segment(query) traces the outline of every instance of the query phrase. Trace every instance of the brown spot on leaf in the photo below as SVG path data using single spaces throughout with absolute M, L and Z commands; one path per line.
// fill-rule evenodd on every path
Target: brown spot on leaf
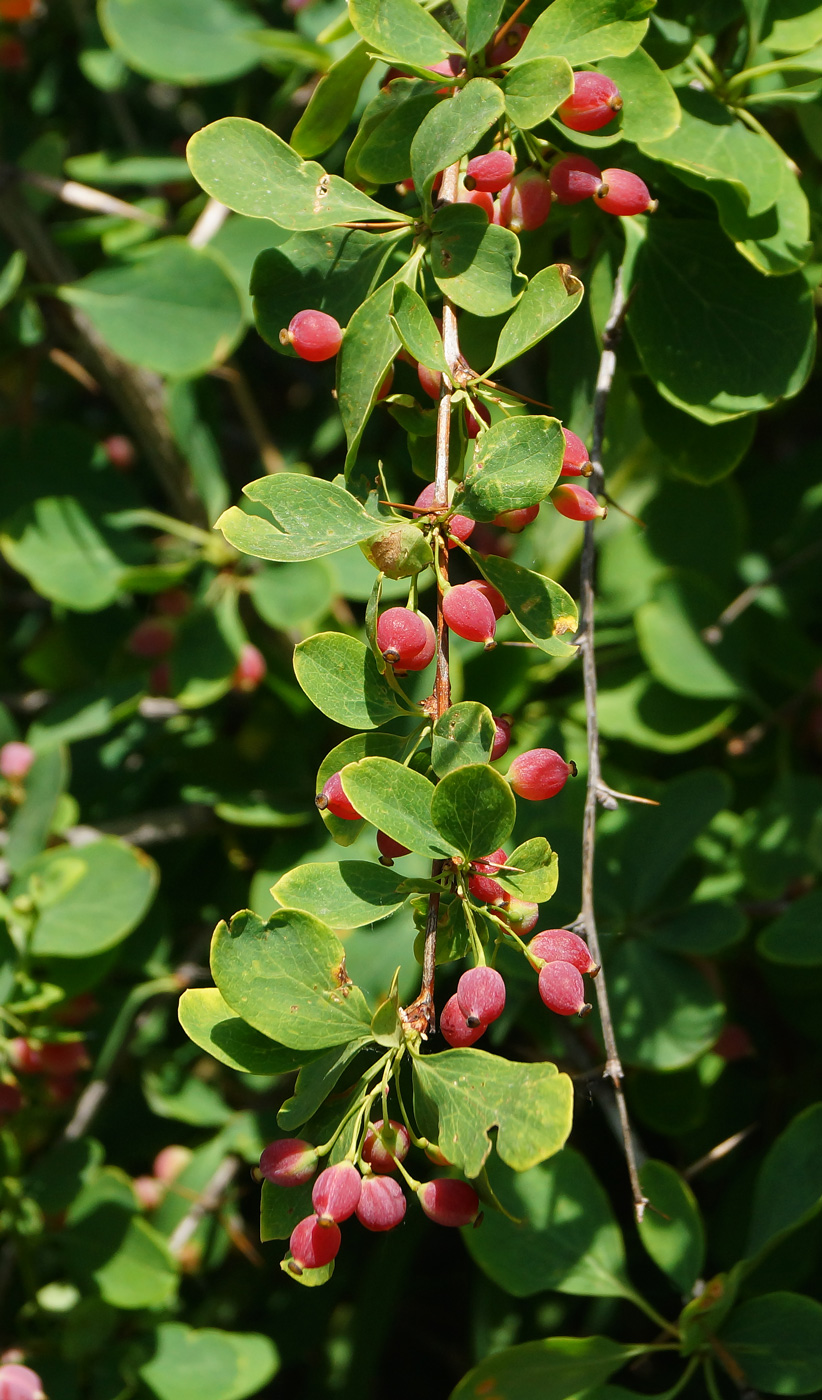
M 562 615 L 555 621 L 553 629 L 554 635 L 558 636 L 570 631 L 575 630 L 576 624 L 576 618 L 566 615 Z

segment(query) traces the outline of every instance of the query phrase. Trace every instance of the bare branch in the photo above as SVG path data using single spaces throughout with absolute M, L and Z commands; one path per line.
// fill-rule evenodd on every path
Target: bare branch
M 19 173 L 24 182 L 49 194 L 72 206 L 93 212 L 124 218 L 157 229 L 163 229 L 168 225 L 162 217 L 120 199 L 108 193 L 72 180 L 66 180 L 33 170 L 24 170 Z M 0 168 L 0 179 L 9 173 L 7 168 Z
M 192 247 L 199 248 L 205 247 L 219 231 L 231 212 L 228 207 L 212 197 L 210 197 L 188 235 L 187 240 Z
M 690 1180 L 712 1165 L 726 1156 L 751 1135 L 757 1128 L 758 1124 L 751 1124 L 717 1145 L 682 1171 L 682 1175 L 686 1180 Z
M 178 1255 L 191 1238 L 204 1217 L 219 1208 L 224 1195 L 234 1178 L 240 1166 L 239 1158 L 233 1156 L 229 1156 L 224 1159 L 189 1210 L 173 1231 L 168 1242 L 169 1249 L 172 1254 Z
M 815 541 L 773 569 L 762 580 L 747 587 L 723 610 L 716 622 L 703 630 L 703 639 L 710 645 L 718 645 L 723 638 L 725 629 L 755 603 L 764 590 L 795 569 L 815 558 L 822 550 L 822 541 Z

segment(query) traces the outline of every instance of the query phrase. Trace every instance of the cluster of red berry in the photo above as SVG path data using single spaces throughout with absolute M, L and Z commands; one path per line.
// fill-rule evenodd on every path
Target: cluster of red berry
M 7 1050 L 9 1065 L 14 1072 L 27 1076 L 37 1077 L 43 1080 L 46 1101 L 55 1106 L 72 1101 L 77 1091 L 76 1075 L 91 1066 L 84 1040 L 70 1039 L 55 1041 L 37 1041 L 23 1037 L 16 1037 L 8 1042 Z M 0 1082 L 0 1118 L 18 1112 L 24 1102 L 24 1095 L 16 1079 L 8 1078 Z M 78 998 L 64 1008 L 63 1017 L 64 1023 L 71 1024 L 83 1019 L 88 1015 L 87 1004 L 93 1002 L 90 997 Z
M 148 684 L 153 695 L 169 695 L 171 688 L 171 669 L 167 659 L 177 645 L 179 622 L 190 610 L 192 601 L 190 594 L 183 588 L 170 588 L 156 595 L 153 602 L 157 616 L 144 618 L 133 628 L 127 639 L 126 645 L 131 654 L 141 660 L 155 662 L 149 673 Z M 246 641 L 240 647 L 236 666 L 232 676 L 232 689 L 243 691 L 254 691 L 267 674 L 267 664 L 261 651 L 253 643 Z

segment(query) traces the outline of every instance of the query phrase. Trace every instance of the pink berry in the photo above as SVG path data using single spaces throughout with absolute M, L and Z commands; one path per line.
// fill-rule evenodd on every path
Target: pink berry
M 468 163 L 464 182 L 466 189 L 494 193 L 503 189 L 511 180 L 515 167 L 515 160 L 510 153 L 503 151 L 494 151 L 472 158 Z
M 372 1171 L 380 1175 L 396 1172 L 398 1163 L 404 1160 L 410 1148 L 410 1137 L 405 1125 L 394 1120 L 389 1120 L 387 1126 L 381 1118 L 368 1127 L 362 1151 L 363 1161 L 370 1165 Z
M 486 50 L 486 65 L 491 68 L 503 66 L 521 50 L 531 26 L 521 23 L 514 23 L 508 30 L 505 35 Z
M 540 931 L 530 942 L 528 950 L 547 963 L 560 961 L 571 964 L 582 973 L 593 975 L 600 970 L 593 960 L 587 942 L 576 934 L 568 930 L 561 930 Z
M 354 1212 L 360 1199 L 362 1179 L 358 1170 L 350 1161 L 344 1161 L 324 1169 L 316 1179 L 312 1192 L 312 1200 L 319 1222 L 324 1225 L 330 1222 L 339 1223 L 349 1218 Z
M 460 1008 L 456 995 L 452 995 L 448 1000 L 442 1010 L 439 1021 L 439 1030 L 451 1048 L 465 1048 L 474 1044 L 485 1032 L 485 1024 L 474 1027 L 469 1026 L 465 1017 Z
M 568 763 L 557 753 L 551 749 L 538 748 L 519 755 L 512 763 L 507 776 L 513 791 L 519 796 L 528 800 L 539 801 L 548 799 L 560 792 L 569 776 L 576 776 L 577 771 L 575 763 Z
M 556 163 L 549 174 L 551 187 L 559 203 L 567 205 L 572 205 L 592 196 L 601 188 L 603 176 L 598 167 L 589 159 L 580 155 L 570 155 Z
M 580 438 L 569 429 L 563 428 L 565 446 L 561 469 L 561 476 L 587 476 L 591 474 L 591 465 L 587 448 Z
M 492 762 L 504 756 L 510 746 L 511 740 L 511 723 L 507 718 L 494 716 L 495 734 L 490 758 Z
M 583 978 L 578 968 L 567 962 L 558 961 L 545 964 L 539 974 L 538 985 L 540 997 L 549 1009 L 563 1016 L 581 1015 L 590 1011 L 590 1006 L 585 1000 Z
M 27 1366 L 12 1363 L 0 1366 L 0 1400 L 46 1400 L 42 1383 L 39 1376 Z
M 144 619 L 132 631 L 127 641 L 128 650 L 134 655 L 143 659 L 154 659 L 167 655 L 173 647 L 175 639 L 175 631 L 171 624 L 161 619 Z
M 5 1115 L 12 1115 L 19 1111 L 23 1103 L 23 1096 L 18 1084 L 4 1081 L 0 1081 L 0 1122 Z
M 409 660 L 419 653 L 425 645 L 427 638 L 424 622 L 418 613 L 404 607 L 393 607 L 380 614 L 377 625 L 377 647 L 387 662 L 405 669 Z
M 461 184 L 457 198 L 457 203 L 468 203 L 482 208 L 491 223 L 493 219 L 494 205 L 493 195 L 483 190 L 477 189 L 467 189 Z
M 343 790 L 339 771 L 330 777 L 324 785 L 321 792 L 315 800 L 318 809 L 322 811 L 326 810 L 335 816 L 347 820 L 357 820 L 361 817 Z
M 485 405 L 472 400 L 470 405 L 465 405 L 464 418 L 468 439 L 476 439 L 481 429 L 481 423 L 490 424 L 491 418 L 490 412 Z
M 500 848 L 486 857 L 474 861 L 474 873 L 469 877 L 468 886 L 470 893 L 477 899 L 485 903 L 495 905 L 506 904 L 508 900 L 507 892 L 495 881 L 489 877 L 507 863 L 506 852 Z
M 447 626 L 459 636 L 470 641 L 482 642 L 487 650 L 495 645 L 494 638 L 496 623 L 493 609 L 487 599 L 481 593 L 467 585 L 458 585 L 449 589 L 443 600 L 442 611 Z
M 449 1178 L 440 1178 L 426 1183 L 419 1188 L 417 1195 L 424 1212 L 433 1222 L 450 1227 L 462 1227 L 475 1223 L 480 1209 L 480 1202 L 476 1191 L 465 1181 Z
M 511 898 L 508 903 L 498 911 L 498 917 L 507 925 L 510 930 L 521 937 L 531 932 L 539 920 L 539 905 L 516 898 Z
M 426 65 L 426 68 L 433 73 L 443 76 L 457 76 L 464 71 L 465 65 L 465 60 L 463 55 L 455 53 L 450 55 L 445 59 L 433 65 Z
M 402 1221 L 405 1215 L 407 1204 L 405 1196 L 397 1181 L 389 1176 L 378 1175 L 364 1177 L 360 1199 L 356 1212 L 356 1217 L 365 1228 L 373 1232 L 385 1232 L 396 1228 Z
M 466 516 L 455 514 L 448 519 L 447 526 L 449 533 L 459 540 L 466 541 L 471 535 L 475 527 L 475 522 Z M 433 511 L 435 495 L 435 483 L 430 483 L 419 495 L 414 503 L 416 512 Z M 454 491 L 449 483 L 449 502 Z M 455 546 L 449 544 L 449 549 Z
M 341 1242 L 341 1234 L 338 1226 L 333 1222 L 325 1224 L 321 1223 L 316 1215 L 311 1215 L 298 1223 L 291 1235 L 289 1245 L 292 1258 L 300 1269 L 320 1268 L 331 1262 L 338 1254 Z
M 172 1144 L 160 1150 L 154 1159 L 152 1169 L 153 1175 L 162 1182 L 168 1184 L 181 1175 L 191 1161 L 193 1154 L 191 1149 L 182 1145 Z
M 439 400 L 442 374 L 438 371 L 432 370 L 420 363 L 417 363 L 417 372 L 420 385 L 426 394 L 434 400 Z
M 407 658 L 403 667 L 396 665 L 394 669 L 396 675 L 403 675 L 409 671 L 417 672 L 425 669 L 433 659 L 436 649 L 436 632 L 429 618 L 423 614 L 419 614 L 425 633 L 425 638 L 421 647 Z
M 558 117 L 570 129 L 583 132 L 594 131 L 608 124 L 622 106 L 622 99 L 615 83 L 605 75 L 597 72 L 581 72 L 574 74 L 574 91 L 558 108 Z
M 390 393 L 393 385 L 394 373 L 393 363 L 389 368 L 383 380 L 377 395 L 377 401 L 379 402 L 385 399 Z
M 505 985 L 502 976 L 495 969 L 485 966 L 478 966 L 467 971 L 460 977 L 456 993 L 459 1006 L 469 1027 L 486 1026 L 499 1017 L 504 1009 L 506 997 Z
M 134 1179 L 132 1185 L 136 1196 L 141 1208 L 148 1211 L 156 1209 L 164 1199 L 166 1194 L 166 1188 L 163 1182 L 152 1176 L 144 1175 Z
M 466 586 L 475 589 L 483 595 L 490 603 L 496 619 L 501 618 L 509 609 L 503 595 L 485 579 L 473 579 Z
M 536 518 L 539 512 L 539 503 L 530 507 L 506 511 L 495 517 L 493 524 L 514 533 L 519 533 Z
M 115 434 L 105 439 L 102 444 L 103 448 L 110 463 L 116 470 L 123 472 L 129 472 L 136 462 L 136 450 L 131 439 L 125 435 Z
M 26 777 L 36 757 L 34 749 L 29 745 L 20 741 L 9 741 L 0 747 L 0 774 L 7 779 L 19 781 Z
M 387 866 L 391 866 L 396 858 L 409 854 L 409 848 L 405 847 L 382 831 L 377 832 L 377 845 L 381 855 L 380 864 Z
M 260 650 L 249 641 L 241 645 L 238 662 L 233 674 L 232 682 L 234 689 L 249 692 L 255 690 L 264 678 L 267 672 L 267 664 Z
M 598 207 L 611 214 L 623 216 L 634 215 L 655 210 L 658 203 L 651 198 L 649 191 L 643 180 L 632 172 L 616 168 L 605 169 L 602 174 L 603 184 L 602 190 L 594 195 L 594 201 Z
M 585 522 L 598 518 L 604 518 L 607 514 L 607 508 L 600 505 L 594 495 L 579 485 L 562 483 L 551 492 L 550 499 L 559 513 L 569 519 L 580 522 Z
M 315 1149 L 309 1142 L 299 1139 L 284 1139 L 269 1144 L 260 1156 L 260 1171 L 267 1180 L 279 1186 L 297 1186 L 309 1181 L 316 1171 L 318 1159 Z
M 84 1043 L 79 1040 L 59 1042 L 45 1042 L 34 1053 L 37 1059 L 38 1071 L 56 1078 L 71 1077 L 80 1070 L 87 1069 L 91 1063 Z
M 532 231 L 544 225 L 550 215 L 552 200 L 552 190 L 549 181 L 538 170 L 525 170 L 514 178 L 501 192 L 499 201 L 501 224 L 518 234 L 524 231 Z
M 285 345 L 289 344 L 300 358 L 312 362 L 319 362 L 332 358 L 338 353 L 342 340 L 342 329 L 334 317 L 317 310 L 305 310 L 296 314 L 292 319 L 287 329 L 280 332 L 280 342 Z

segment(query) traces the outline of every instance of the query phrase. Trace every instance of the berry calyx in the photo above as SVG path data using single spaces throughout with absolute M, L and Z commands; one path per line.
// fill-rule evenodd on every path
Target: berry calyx
M 539 974 L 538 983 L 539 993 L 542 1000 L 549 1009 L 562 1016 L 583 1015 L 590 1013 L 591 1007 L 585 1000 L 583 979 L 579 969 L 563 960 L 544 964 Z
M 508 900 L 507 891 L 490 877 L 506 864 L 507 858 L 505 851 L 500 848 L 486 857 L 473 861 L 474 871 L 468 881 L 469 892 L 477 899 L 485 903 L 493 905 L 507 904 Z
M 447 519 L 447 529 L 450 535 L 464 542 L 470 537 L 475 527 L 475 522 L 468 517 L 458 514 L 454 514 Z M 435 490 L 435 483 L 430 483 L 419 495 L 414 503 L 415 513 L 420 514 L 427 512 L 432 512 L 432 518 L 437 518 L 441 512 L 434 510 Z M 449 504 L 455 489 L 452 483 L 448 484 Z M 449 542 L 449 548 L 454 548 L 453 543 Z
M 447 626 L 459 636 L 467 640 L 481 642 L 487 651 L 495 646 L 494 638 L 496 625 L 496 618 L 491 604 L 481 593 L 467 585 L 458 585 L 449 589 L 443 600 L 442 611 Z
M 512 897 L 506 905 L 498 911 L 497 917 L 503 921 L 511 931 L 521 937 L 531 932 L 539 920 L 539 905 Z
M 391 867 L 395 859 L 408 854 L 410 850 L 382 831 L 378 831 L 376 840 L 378 849 L 380 853 L 380 864 Z
M 604 518 L 607 514 L 607 508 L 599 504 L 595 496 L 584 488 L 575 484 L 560 483 L 551 493 L 550 499 L 560 514 L 569 519 L 580 522 L 585 522 L 598 518 Z
M 473 579 L 466 586 L 475 589 L 485 597 L 491 605 L 496 619 L 500 618 L 509 611 L 508 606 L 502 594 L 485 579 Z
M 367 1176 L 363 1179 L 361 1195 L 355 1214 L 360 1223 L 367 1229 L 374 1232 L 385 1232 L 396 1228 L 402 1221 L 405 1215 L 407 1206 L 405 1195 L 396 1180 L 388 1175 Z
M 580 973 L 594 975 L 599 972 L 599 966 L 593 961 L 587 941 L 567 929 L 541 931 L 529 942 L 529 951 L 547 963 L 560 961 L 569 963 L 578 969 Z
M 598 207 L 611 214 L 622 216 L 629 216 L 647 212 L 652 212 L 658 207 L 658 202 L 652 198 L 646 185 L 642 179 L 632 172 L 616 168 L 603 171 L 603 190 L 594 194 L 594 201 Z
M 467 435 L 469 439 L 476 439 L 480 432 L 482 424 L 488 425 L 491 421 L 491 414 L 485 405 L 472 400 L 470 404 L 466 404 L 464 412 L 464 418 Z
M 502 190 L 499 200 L 500 222 L 517 234 L 534 230 L 544 225 L 550 214 L 552 202 L 552 188 L 548 180 L 541 172 L 532 169 L 521 172 Z
M 492 762 L 504 756 L 510 746 L 511 740 L 511 723 L 508 718 L 494 716 L 495 734 L 490 757 Z
M 238 662 L 233 674 L 232 681 L 233 689 L 248 692 L 255 690 L 264 678 L 267 672 L 267 663 L 261 651 L 253 644 L 245 641 L 241 646 Z
M 487 966 L 478 966 L 465 972 L 459 979 L 456 994 L 459 1006 L 470 1028 L 481 1026 L 485 1027 L 499 1017 L 504 1009 L 506 997 L 505 983 L 499 972 Z
M 0 775 L 9 780 L 19 781 L 26 777 L 36 757 L 34 749 L 26 743 L 19 741 L 9 741 L 0 747 Z
M 377 646 L 386 661 L 393 665 L 407 670 L 409 661 L 413 659 L 425 646 L 427 638 L 424 622 L 419 614 L 406 607 L 392 607 L 382 613 L 378 619 L 376 632 Z
M 504 512 L 495 517 L 493 524 L 514 533 L 519 533 L 539 515 L 539 503 L 526 508 L 516 509 Z
M 370 1166 L 372 1171 L 381 1175 L 391 1173 L 397 1170 L 397 1163 L 405 1159 L 410 1148 L 410 1137 L 405 1125 L 394 1120 L 389 1120 L 387 1124 L 381 1118 L 368 1126 L 362 1150 L 362 1159 Z
M 279 337 L 281 344 L 291 346 L 300 358 L 310 362 L 320 362 L 334 357 L 339 351 L 342 341 L 343 332 L 335 318 L 321 311 L 315 310 L 305 310 L 296 314 L 290 322 L 288 328 L 281 331 Z
M 559 203 L 567 205 L 572 205 L 592 196 L 601 188 L 603 180 L 602 173 L 592 160 L 580 155 L 569 155 L 555 164 L 550 173 L 550 185 Z
M 516 23 L 511 25 L 504 36 L 486 50 L 486 63 L 489 68 L 505 66 L 521 49 L 530 30 L 531 26 L 523 23 Z
M 486 1028 L 484 1024 L 474 1027 L 469 1026 L 459 1004 L 456 995 L 452 995 L 446 1003 L 441 1013 L 439 1023 L 439 1030 L 448 1044 L 453 1048 L 466 1048 L 474 1044 L 484 1033 Z
M 586 446 L 580 438 L 569 429 L 563 428 L 565 446 L 561 468 L 561 476 L 587 476 L 591 474 L 592 468 Z
M 354 1212 L 359 1202 L 363 1180 L 351 1161 L 343 1161 L 324 1169 L 316 1179 L 312 1192 L 312 1201 L 320 1224 L 339 1223 L 349 1218 Z
M 260 1158 L 259 1170 L 264 1178 L 276 1185 L 285 1187 L 301 1185 L 311 1179 L 316 1170 L 318 1161 L 315 1149 L 309 1142 L 299 1139 L 285 1139 L 269 1144 L 264 1150 Z
M 41 1380 L 37 1373 L 27 1366 L 12 1363 L 0 1365 L 0 1400 L 47 1400 Z
M 493 151 L 486 154 L 474 157 L 469 161 L 464 179 L 465 188 L 470 191 L 476 189 L 483 192 L 495 193 L 503 189 L 511 180 L 515 167 L 515 160 L 510 153 L 503 151 Z
M 507 776 L 513 791 L 522 798 L 533 801 L 547 800 L 560 792 L 569 777 L 577 774 L 576 764 L 565 761 L 559 754 L 550 749 L 538 748 L 519 755 L 512 763 Z
M 177 1144 L 172 1144 L 160 1150 L 154 1159 L 152 1167 L 153 1175 L 163 1183 L 168 1184 L 180 1176 L 192 1159 L 193 1153 L 188 1147 Z
M 473 1224 L 477 1219 L 480 1209 L 480 1200 L 475 1190 L 465 1181 L 449 1178 L 439 1178 L 423 1184 L 417 1192 L 418 1199 L 426 1215 L 434 1222 L 447 1227 L 457 1228 Z
M 557 114 L 565 126 L 572 130 L 586 132 L 597 130 L 608 124 L 623 105 L 621 96 L 615 83 L 605 75 L 597 72 L 580 72 L 574 74 L 574 92 L 559 106 Z
M 300 1269 L 320 1268 L 331 1262 L 338 1254 L 341 1242 L 341 1233 L 338 1226 L 332 1222 L 325 1224 L 319 1222 L 317 1215 L 311 1215 L 298 1223 L 291 1235 L 289 1245 L 292 1258 Z
M 361 817 L 343 790 L 339 771 L 330 777 L 324 785 L 321 792 L 315 799 L 316 806 L 321 811 L 328 811 L 333 815 L 344 820 L 357 820 Z

